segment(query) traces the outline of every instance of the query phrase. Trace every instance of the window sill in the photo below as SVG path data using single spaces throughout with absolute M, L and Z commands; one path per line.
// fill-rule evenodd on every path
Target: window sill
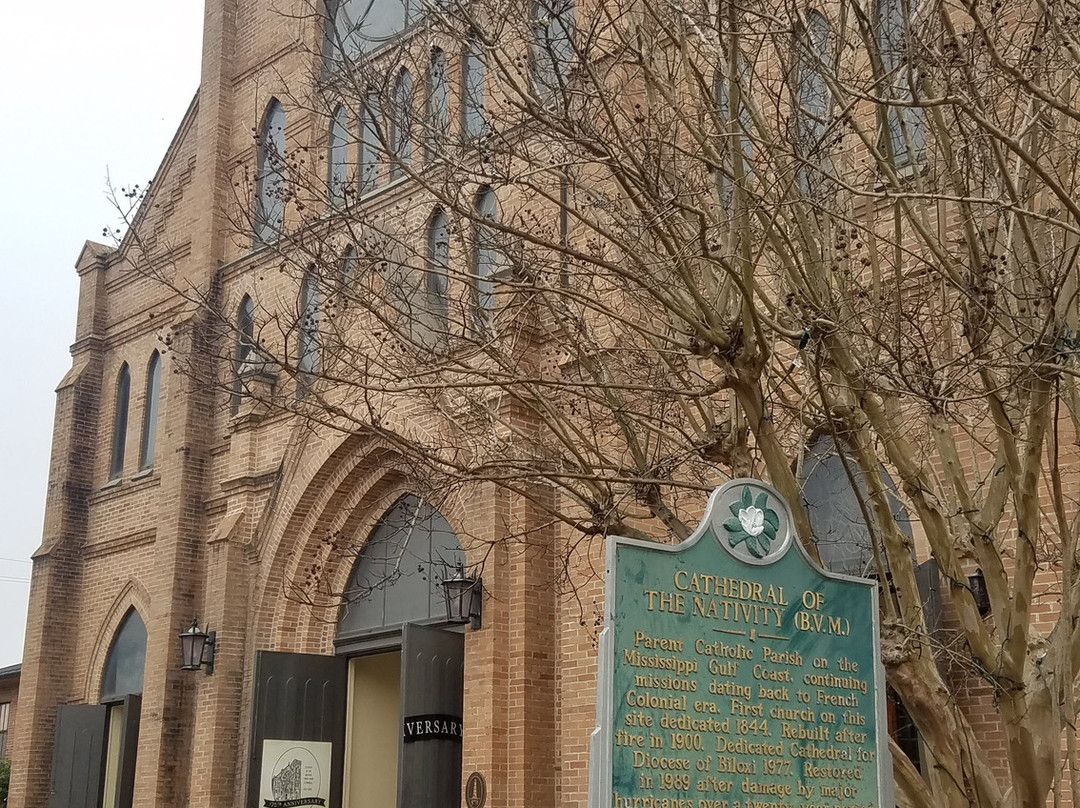
M 132 476 L 131 479 L 134 482 L 148 477 L 153 475 L 154 471 L 154 466 L 149 467 L 141 470 L 137 473 Z
M 109 480 L 100 487 L 102 491 L 108 490 L 122 486 L 123 478 L 119 476 Z

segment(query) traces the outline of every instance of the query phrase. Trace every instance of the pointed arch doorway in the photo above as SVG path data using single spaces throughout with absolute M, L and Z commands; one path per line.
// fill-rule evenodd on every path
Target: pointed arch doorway
M 147 639 L 146 625 L 135 608 L 129 608 L 116 629 L 104 663 L 98 704 L 62 704 L 58 706 L 48 808 L 132 808 L 134 797 L 134 783 Z
M 337 623 L 333 656 L 260 651 L 256 655 L 248 808 L 264 808 L 278 802 L 319 797 L 276 787 L 291 780 L 277 770 L 293 765 L 324 777 L 325 803 L 329 808 L 458 808 L 460 804 L 464 632 L 447 625 L 441 581 L 466 561 L 460 542 L 443 516 L 420 498 L 406 494 L 382 516 L 364 544 L 349 577 Z

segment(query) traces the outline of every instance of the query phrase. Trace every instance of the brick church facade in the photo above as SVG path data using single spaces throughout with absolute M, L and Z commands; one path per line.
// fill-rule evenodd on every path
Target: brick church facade
M 425 255 L 435 263 L 461 257 L 413 176 L 375 158 L 344 132 L 367 124 L 337 116 L 319 95 L 332 47 L 371 47 L 327 40 L 326 17 L 307 1 L 207 0 L 200 86 L 124 238 L 114 247 L 87 241 L 76 261 L 80 287 L 71 369 L 59 383 L 43 541 L 35 556 L 16 722 L 8 740 L 12 761 L 10 808 L 256 807 L 271 793 L 283 805 L 311 786 L 332 806 L 456 807 L 469 774 L 481 775 L 491 808 L 585 808 L 589 785 L 589 737 L 595 725 L 597 636 L 603 605 L 603 541 L 589 543 L 569 564 L 558 525 L 541 508 L 546 491 L 523 493 L 484 481 L 434 499 L 430 483 L 380 430 L 348 430 L 301 414 L 319 390 L 319 327 L 326 327 L 332 294 L 284 271 L 276 239 L 285 231 L 319 232 L 324 223 L 301 215 L 313 188 L 285 189 L 282 175 L 305 162 L 333 201 L 343 183 L 357 183 L 367 215 L 435 233 Z M 426 115 L 468 135 L 485 113 L 498 116 L 498 97 L 479 104 L 468 95 L 485 81 L 469 42 L 428 37 L 393 0 L 374 0 L 390 11 L 378 36 L 414 42 L 415 64 L 428 64 Z M 983 744 L 1004 772 L 1007 752 L 990 686 L 965 672 L 952 680 Z M 928 629 L 942 629 L 940 583 L 917 524 L 901 538 L 917 561 Z M 482 616 L 471 622 L 449 619 L 442 584 L 466 570 L 482 575 Z M 424 437 L 442 428 L 407 395 L 379 402 L 386 431 Z M 495 251 L 476 243 L 472 318 L 488 316 L 497 296 Z M 213 633 L 213 669 L 182 670 L 179 635 L 193 625 Z M 494 195 L 466 165 L 460 182 L 480 221 L 494 216 Z M 893 703 L 891 719 L 896 740 L 916 759 L 920 743 Z M 701 451 L 700 492 L 722 481 L 717 460 Z M 522 339 L 542 357 L 550 347 L 522 314 Z M 296 364 L 288 373 L 261 358 L 263 341 Z M 503 401 L 505 420 L 526 431 L 528 416 Z M 280 739 L 303 737 L 308 751 L 279 748 Z M 424 161 L 427 143 L 409 144 L 410 160 Z M 1052 624 L 1057 607 L 1043 601 L 1038 618 Z
M 373 439 L 313 432 L 287 415 L 258 411 L 257 401 L 231 406 L 229 391 L 209 389 L 176 364 L 200 338 L 189 289 L 205 292 L 217 281 L 228 308 L 273 299 L 274 251 L 259 244 L 236 245 L 227 213 L 235 199 L 234 177 L 257 160 L 252 132 L 276 97 L 287 116 L 288 141 L 318 140 L 316 115 L 289 104 L 290 90 L 319 70 L 319 15 L 253 2 L 208 2 L 206 12 L 201 83 L 129 235 L 115 249 L 88 241 L 77 260 L 80 288 L 72 367 L 58 387 L 44 540 L 35 554 L 9 806 L 255 806 L 259 796 L 262 734 L 286 712 L 300 721 L 333 723 L 331 804 L 360 805 L 366 795 L 392 805 L 399 789 L 419 788 L 408 804 L 435 804 L 474 770 L 484 776 L 491 806 L 583 805 L 587 784 L 587 742 L 593 723 L 594 637 L 555 595 L 552 557 L 541 550 L 513 551 L 497 546 L 502 534 L 530 527 L 530 504 L 484 491 L 469 500 L 427 506 L 390 448 Z M 327 531 L 370 537 L 397 518 L 426 528 L 416 552 L 423 562 L 377 589 L 377 603 L 354 615 L 309 606 L 287 592 L 319 554 Z M 458 715 L 465 737 L 439 739 L 434 757 L 412 760 L 420 785 L 397 782 L 399 680 L 409 649 L 405 623 L 451 637 L 448 705 L 419 704 L 416 713 Z M 447 626 L 439 580 L 484 561 L 482 627 Z M 178 637 L 195 619 L 216 634 L 213 674 L 181 670 Z M 329 701 L 307 704 L 311 692 L 274 691 L 274 681 L 312 660 Z M 344 592 L 356 565 L 344 559 L 321 570 L 331 589 Z M 403 191 L 401 183 L 374 192 L 371 204 L 393 206 Z M 162 284 L 145 269 L 167 265 L 171 283 Z M 354 732 L 353 719 L 372 725 Z M 312 671 L 299 671 L 310 689 Z

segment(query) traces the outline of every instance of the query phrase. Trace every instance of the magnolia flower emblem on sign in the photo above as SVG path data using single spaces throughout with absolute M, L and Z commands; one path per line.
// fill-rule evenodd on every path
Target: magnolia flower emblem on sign
M 735 548 L 741 543 L 745 543 L 746 550 L 756 558 L 764 558 L 769 551 L 779 528 L 779 519 L 777 513 L 768 507 L 768 492 L 760 492 L 755 500 L 749 486 L 744 486 L 741 498 L 729 505 L 733 516 L 724 522 L 724 527 L 728 534 L 729 547 Z

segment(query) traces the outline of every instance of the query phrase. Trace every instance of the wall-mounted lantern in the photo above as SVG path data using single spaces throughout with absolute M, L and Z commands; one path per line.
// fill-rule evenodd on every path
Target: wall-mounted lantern
M 480 578 L 466 575 L 463 567 L 459 566 L 455 575 L 442 581 L 446 604 L 447 618 L 448 622 L 456 624 L 470 623 L 472 630 L 480 630 L 482 623 L 482 582 Z
M 181 650 L 181 670 L 197 670 L 204 666 L 206 675 L 213 673 L 215 651 L 216 645 L 216 632 L 212 630 L 208 633 L 200 630 L 196 617 L 188 630 L 179 634 Z
M 978 610 L 980 616 L 986 616 L 990 611 L 990 601 L 984 575 L 981 569 L 977 569 L 974 574 L 968 576 L 968 580 L 969 588 Z

